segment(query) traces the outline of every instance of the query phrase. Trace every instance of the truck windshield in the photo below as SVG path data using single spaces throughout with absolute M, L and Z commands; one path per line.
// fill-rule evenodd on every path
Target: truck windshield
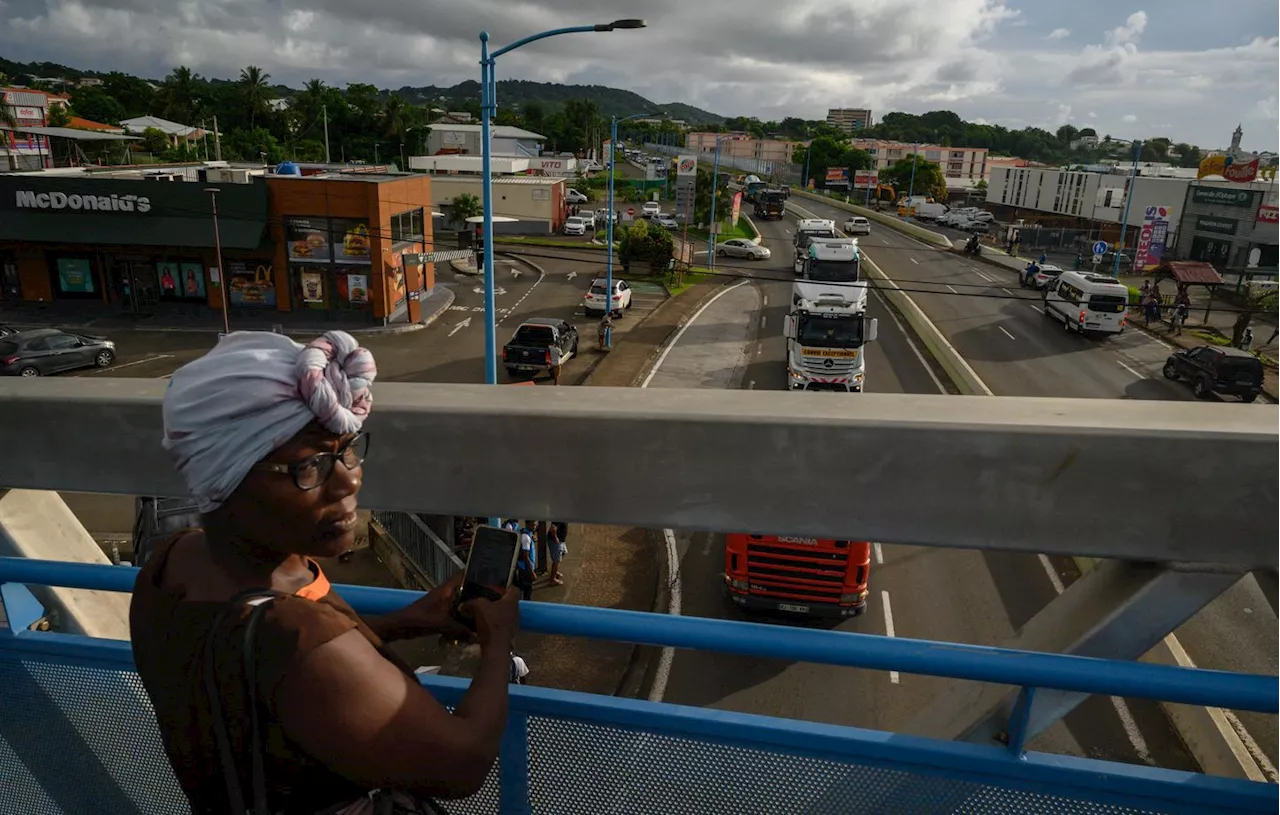
M 812 315 L 801 315 L 797 328 L 797 342 L 803 346 L 833 348 L 844 348 L 857 347 L 863 345 L 863 320 L 861 316 L 827 317 Z
M 817 238 L 836 238 L 834 230 L 828 229 L 818 231 L 803 231 L 797 233 L 795 241 L 796 245 L 800 247 L 807 247 L 810 239 Z
M 857 259 L 849 261 L 824 261 L 815 259 L 810 261 L 807 277 L 811 281 L 832 282 L 857 282 L 859 278 L 859 263 Z

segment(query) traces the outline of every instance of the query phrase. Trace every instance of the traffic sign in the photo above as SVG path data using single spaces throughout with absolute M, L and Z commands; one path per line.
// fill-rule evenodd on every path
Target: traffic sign
M 1092 260 L 1093 265 L 1098 266 L 1102 261 L 1102 254 L 1098 253 L 1093 255 Z
M 629 207 L 626 211 L 628 216 L 634 216 L 635 212 L 635 211 L 634 207 Z
M 1092 249 L 1094 255 L 1103 255 L 1108 249 L 1108 244 L 1104 241 L 1101 240 L 1094 243 Z M 1096 258 L 1094 262 L 1098 262 Z

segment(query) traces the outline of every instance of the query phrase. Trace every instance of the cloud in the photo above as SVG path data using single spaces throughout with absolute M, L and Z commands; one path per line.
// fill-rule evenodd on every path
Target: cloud
M 1274 125 L 1280 116 L 1280 109 L 1278 109 L 1278 100 L 1275 94 L 1267 98 L 1258 100 L 1249 113 L 1250 118 L 1255 118 L 1270 122 Z
M 1047 35 L 1047 39 L 1054 40 L 1059 40 L 1067 38 L 1071 33 L 1070 29 L 1062 28 L 1056 28 Z
M 1059 104 L 1057 107 L 1057 112 L 1054 118 L 1054 124 L 1059 127 L 1066 124 L 1072 120 L 1072 106 L 1069 104 Z
M 1138 121 L 1138 117 L 1133 114 L 1126 114 L 1122 117 L 1122 121 L 1126 123 L 1134 123 Z
M 1097 113 L 1093 111 L 1089 111 L 1087 114 L 1088 118 L 1092 119 L 1096 119 L 1098 118 Z

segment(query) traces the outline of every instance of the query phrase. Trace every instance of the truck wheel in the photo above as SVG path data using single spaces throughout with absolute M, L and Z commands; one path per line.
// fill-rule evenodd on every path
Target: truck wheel
M 516 368 L 508 367 L 506 369 L 509 377 L 514 378 L 518 378 L 519 372 Z
M 1251 403 L 1255 401 L 1258 395 L 1255 391 L 1241 396 L 1241 401 L 1245 403 Z

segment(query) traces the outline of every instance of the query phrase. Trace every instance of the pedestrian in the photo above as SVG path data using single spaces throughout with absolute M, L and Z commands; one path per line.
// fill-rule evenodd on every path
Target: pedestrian
M 1149 290 L 1144 300 L 1144 321 L 1145 325 L 1149 326 L 1153 320 L 1159 322 L 1159 301 L 1153 290 Z
M 559 385 L 563 360 L 563 352 L 558 344 L 552 344 L 549 349 L 549 358 L 550 374 L 554 385 Z
M 1047 253 L 1042 252 L 1039 258 L 1039 264 L 1043 266 L 1047 263 Z
M 1246 326 L 1241 335 L 1241 341 L 1240 348 L 1247 352 L 1251 351 L 1253 342 L 1253 332 L 1251 327 Z
M 1189 316 L 1190 300 L 1186 287 L 1181 287 L 1175 299 L 1173 317 L 1172 316 L 1174 334 L 1181 335 L 1183 326 Z
M 550 557 L 550 584 L 559 586 L 564 584 L 560 569 L 561 560 L 567 552 L 567 547 L 559 538 L 555 525 L 549 525 L 548 530 L 548 539 L 547 543 Z
M 1013 253 L 1016 258 L 1018 254 L 1021 242 L 1020 231 L 1014 232 L 1013 247 Z
M 523 685 L 527 684 L 527 678 L 530 672 L 526 661 L 519 655 L 513 651 L 510 653 L 511 665 L 510 683 L 513 684 Z
M 610 314 L 607 310 L 598 324 L 598 345 L 601 350 L 607 350 L 609 346 L 609 342 L 611 338 L 612 319 Z
M 533 595 L 534 572 L 536 565 L 536 552 L 534 547 L 532 535 L 527 533 L 526 529 L 520 529 L 518 533 L 518 558 L 513 583 L 520 591 L 523 600 L 531 600 Z
M 537 559 L 538 567 L 535 571 L 535 577 L 544 576 L 547 572 L 549 563 L 548 522 L 539 520 L 533 527 L 537 549 Z
M 1151 292 L 1152 289 L 1150 280 L 1144 280 L 1140 290 L 1141 294 L 1141 298 L 1145 301 L 1145 300 Z

